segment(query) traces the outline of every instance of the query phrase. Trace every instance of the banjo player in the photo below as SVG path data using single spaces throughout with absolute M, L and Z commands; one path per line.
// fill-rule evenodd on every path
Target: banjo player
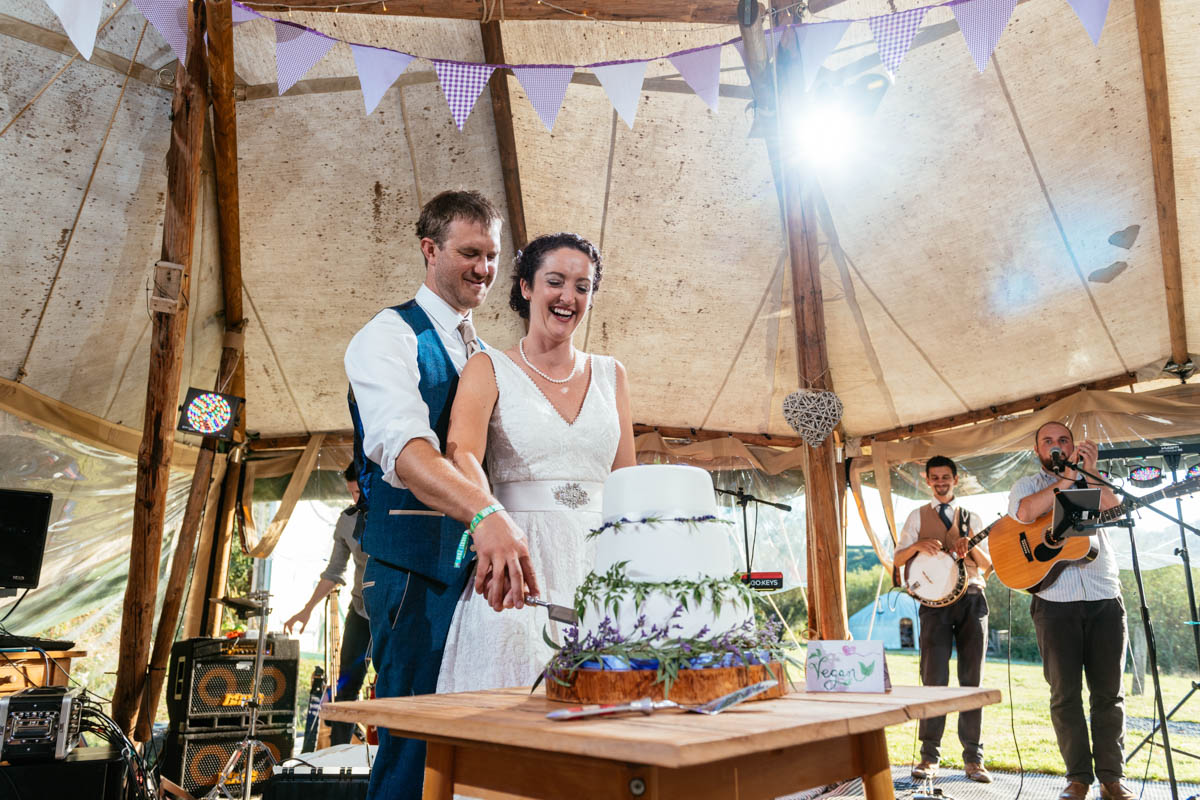
M 938 607 L 922 605 L 920 609 L 920 671 L 923 685 L 944 686 L 949 684 L 949 662 L 952 649 L 956 649 L 959 686 L 980 686 L 987 643 L 988 607 L 984 591 L 991 566 L 986 539 L 968 551 L 967 538 L 959 534 L 959 514 L 968 514 L 969 528 L 973 534 L 983 528 L 979 515 L 960 507 L 954 494 L 958 481 L 956 463 L 949 458 L 939 455 L 930 458 L 925 467 L 925 477 L 934 499 L 910 513 L 903 527 L 894 558 L 896 567 L 901 567 L 918 554 L 933 555 L 945 549 L 963 560 L 967 577 L 967 591 L 955 602 Z M 963 749 L 964 774 L 971 780 L 990 784 L 991 778 L 983 763 L 983 747 L 980 741 L 982 709 L 959 713 L 958 733 Z M 940 746 L 945 726 L 945 716 L 920 720 L 921 760 L 912 770 L 912 777 L 919 780 L 936 777 Z

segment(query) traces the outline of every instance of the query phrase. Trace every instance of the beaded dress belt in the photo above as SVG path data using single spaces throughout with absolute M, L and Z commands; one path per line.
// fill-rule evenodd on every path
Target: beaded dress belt
M 509 511 L 577 511 L 602 512 L 603 482 L 544 480 L 502 483 L 493 486 L 494 497 Z

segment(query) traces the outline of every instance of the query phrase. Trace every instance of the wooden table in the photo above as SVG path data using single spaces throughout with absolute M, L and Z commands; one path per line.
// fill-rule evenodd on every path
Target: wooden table
M 949 687 L 897 687 L 889 694 L 791 694 L 779 699 L 745 703 L 715 717 L 669 711 L 643 716 L 555 722 L 545 719 L 545 712 L 563 706 L 520 688 L 481 692 L 344 702 L 324 706 L 322 716 L 330 720 L 363 722 L 389 728 L 394 734 L 428 741 L 424 800 L 449 800 L 455 790 L 477 796 L 557 799 L 624 798 L 647 800 L 706 798 L 767 799 L 845 779 L 862 776 L 868 800 L 894 800 L 885 727 L 1000 702 L 998 689 Z
M 39 650 L 2 650 L 0 654 L 0 695 L 10 694 L 35 686 L 67 686 L 71 660 L 87 657 L 87 652 L 82 650 L 60 651 L 49 651 L 46 658 Z

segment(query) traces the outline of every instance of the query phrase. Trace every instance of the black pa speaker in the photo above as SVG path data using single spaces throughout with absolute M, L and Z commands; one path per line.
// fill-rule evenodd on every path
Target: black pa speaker
M 248 727 L 249 718 L 247 702 L 251 697 L 255 657 L 255 641 L 199 638 L 176 642 L 171 649 L 167 687 L 167 707 L 172 732 L 190 733 Z M 298 640 L 273 635 L 267 637 L 259 695 L 259 722 L 264 728 L 294 724 L 299 654 Z
M 15 764 L 0 767 L 9 780 L 0 782 L 0 797 L 5 797 L 12 791 L 17 798 L 70 798 L 74 800 L 121 800 L 125 795 L 126 766 L 119 748 L 114 746 L 75 747 L 63 760 L 50 759 L 39 763 Z
M 196 797 L 204 795 L 216 784 L 218 777 L 239 743 L 246 735 L 246 729 L 195 733 L 180 733 L 174 730 L 169 734 L 162 756 L 162 774 Z M 293 752 L 295 731 L 293 725 L 257 729 L 255 738 L 264 744 L 277 763 L 290 758 Z M 271 761 L 259 747 L 255 751 L 252 787 L 259 787 L 272 776 Z M 239 761 L 234 773 L 225 784 L 231 795 L 240 796 L 244 777 L 245 761 L 243 756 Z

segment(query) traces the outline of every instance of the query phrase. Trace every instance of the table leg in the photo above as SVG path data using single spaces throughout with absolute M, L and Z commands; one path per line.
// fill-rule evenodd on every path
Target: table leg
M 863 774 L 863 783 L 866 800 L 895 800 L 894 790 L 887 747 L 886 733 L 883 729 L 862 733 L 857 736 Z
M 454 791 L 455 746 L 446 744 L 428 742 L 424 777 L 423 800 L 452 800 Z

